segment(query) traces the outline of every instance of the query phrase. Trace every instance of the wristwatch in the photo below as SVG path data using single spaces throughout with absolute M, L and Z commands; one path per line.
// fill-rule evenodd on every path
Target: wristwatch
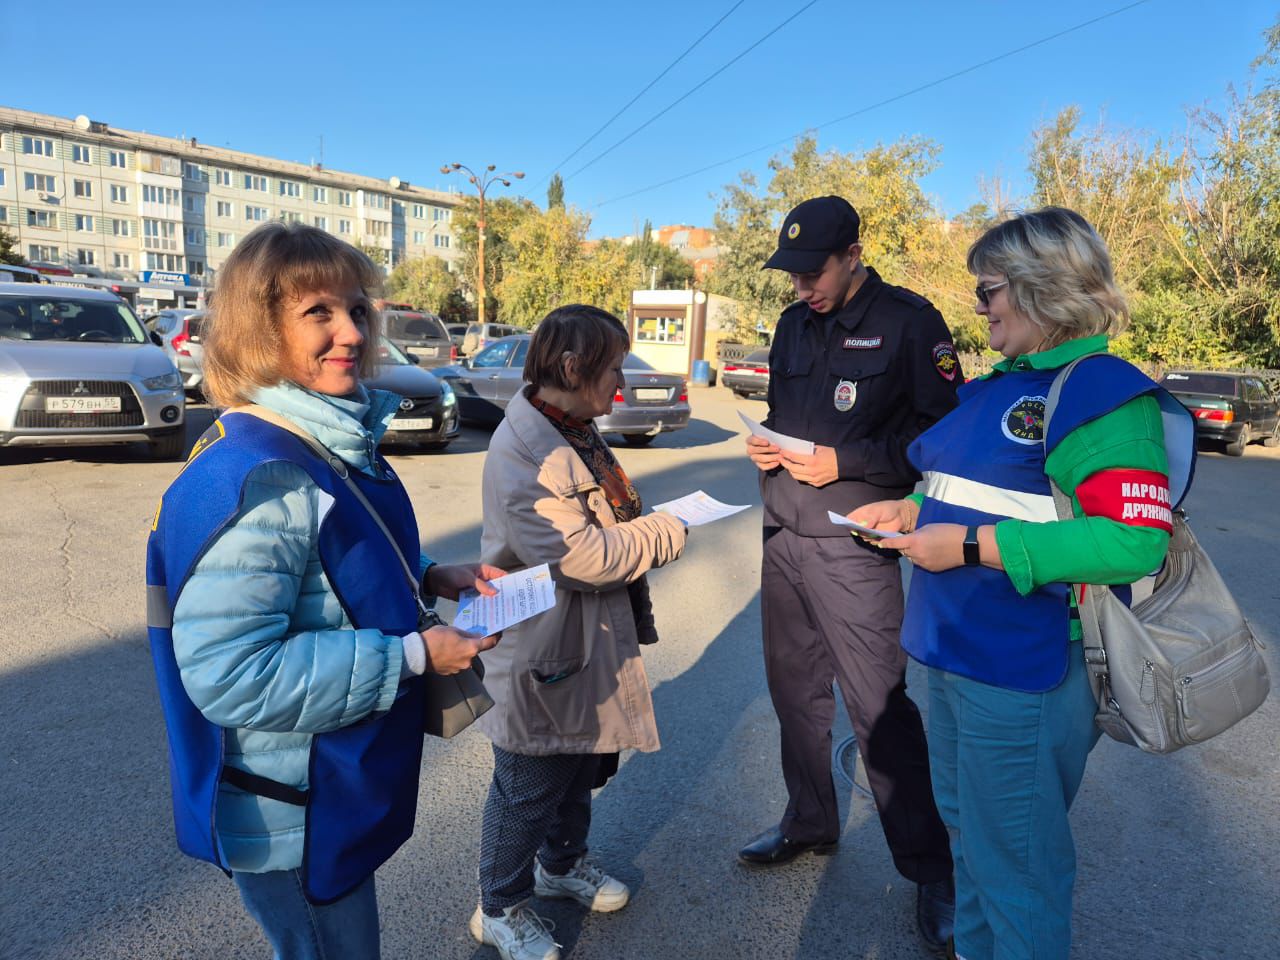
M 978 539 L 978 526 L 972 525 L 967 527 L 965 538 L 963 542 L 963 556 L 965 565 L 981 565 L 980 550 Z

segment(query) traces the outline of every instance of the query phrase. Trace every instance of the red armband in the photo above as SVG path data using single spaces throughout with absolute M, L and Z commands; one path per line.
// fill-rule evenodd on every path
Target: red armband
M 1132 469 L 1110 469 L 1100 471 L 1090 476 L 1077 487 L 1075 494 L 1085 515 L 1091 517 L 1104 517 L 1124 524 L 1157 528 L 1172 534 L 1172 509 L 1167 475 L 1158 472 Z

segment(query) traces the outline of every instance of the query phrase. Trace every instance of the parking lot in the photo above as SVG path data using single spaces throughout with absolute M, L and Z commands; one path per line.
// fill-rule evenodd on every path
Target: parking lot
M 0 451 L 0 544 L 7 584 L 0 648 L 0 876 L 0 956 L 7 958 L 266 958 L 270 950 L 239 906 L 233 885 L 213 868 L 182 857 L 173 842 L 164 741 L 144 629 L 143 550 L 156 502 L 178 466 L 146 461 L 137 449 L 106 448 Z M 652 576 L 661 643 L 644 651 L 664 743 L 660 753 L 625 756 L 620 774 L 598 795 L 592 836 L 594 856 L 636 890 L 633 903 L 619 914 L 588 916 L 560 902 L 546 906 L 572 958 L 910 958 L 924 955 L 914 936 L 914 889 L 894 873 L 870 801 L 850 787 L 842 843 L 836 857 L 805 857 L 772 871 L 750 871 L 736 863 L 737 847 L 780 816 L 785 800 L 777 757 L 777 728 L 762 675 L 758 608 L 760 513 L 755 471 L 743 455 L 739 411 L 761 418 L 765 405 L 717 387 L 691 391 L 691 425 L 644 448 L 615 448 L 648 504 L 702 489 L 728 503 L 753 503 L 753 509 L 692 532 L 685 558 Z M 1105 741 L 1096 750 L 1074 815 L 1080 853 L 1075 958 L 1270 958 L 1280 926 L 1280 704 L 1274 696 L 1256 716 L 1206 745 L 1160 759 Z M 427 744 L 416 835 L 379 875 L 384 957 L 435 960 L 496 957 L 470 940 L 465 923 L 474 906 L 479 815 L 491 767 L 487 741 L 471 730 L 454 741 Z M 1268 648 L 1273 677 L 1280 676 L 1280 586 L 1275 561 L 1280 525 L 1268 492 L 1280 489 L 1280 451 L 1251 446 L 1242 459 L 1203 454 L 1187 511 Z M 479 480 L 488 433 L 467 427 L 446 452 L 391 455 L 415 503 L 426 551 L 446 563 L 475 557 L 481 524 Z M 207 407 L 191 407 L 189 443 L 211 419 Z M 913 666 L 908 680 L 922 701 L 923 672 Z

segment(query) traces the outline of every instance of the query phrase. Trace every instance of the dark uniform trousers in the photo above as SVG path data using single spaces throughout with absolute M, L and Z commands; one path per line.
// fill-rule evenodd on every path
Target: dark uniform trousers
M 763 640 L 767 682 L 781 729 L 781 761 L 790 800 L 780 828 L 789 839 L 801 843 L 830 842 L 840 838 L 841 823 L 831 767 L 835 703 L 833 679 L 839 684 L 856 736 L 882 825 L 896 868 L 905 878 L 920 884 L 944 879 L 953 873 L 948 838 L 934 803 L 929 772 L 926 740 L 919 711 L 906 692 L 905 673 L 907 658 L 898 640 L 904 600 L 898 563 L 858 545 L 851 537 L 807 538 L 782 527 L 765 527 L 762 571 Z

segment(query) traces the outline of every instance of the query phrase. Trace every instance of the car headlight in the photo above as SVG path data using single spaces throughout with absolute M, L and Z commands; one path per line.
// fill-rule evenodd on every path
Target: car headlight
M 154 377 L 147 378 L 142 381 L 145 388 L 151 391 L 169 390 L 178 389 L 181 385 L 181 378 L 177 371 Z
M 447 408 L 456 404 L 456 396 L 452 387 L 447 381 L 441 380 L 443 406 Z

